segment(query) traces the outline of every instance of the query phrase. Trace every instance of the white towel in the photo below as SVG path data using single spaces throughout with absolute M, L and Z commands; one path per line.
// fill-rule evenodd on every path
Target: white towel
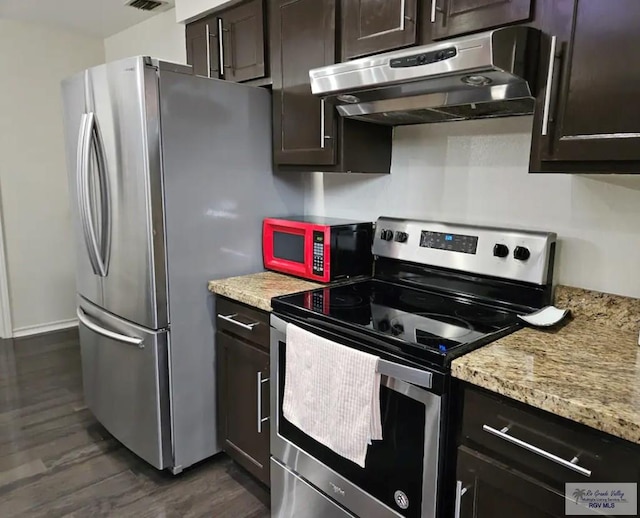
M 286 362 L 283 413 L 284 417 L 308 435 L 340 455 L 364 468 L 368 445 L 372 440 L 382 440 L 382 429 L 380 407 L 380 375 L 377 371 L 378 357 L 336 343 L 308 332 L 292 324 L 287 324 Z

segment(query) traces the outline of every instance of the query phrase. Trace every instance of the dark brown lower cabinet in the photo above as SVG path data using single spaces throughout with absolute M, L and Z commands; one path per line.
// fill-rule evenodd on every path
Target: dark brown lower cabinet
M 219 433 L 226 453 L 265 484 L 269 485 L 269 459 L 270 455 L 269 442 L 270 427 L 269 418 L 269 353 L 233 335 L 218 331 L 216 335 L 218 393 L 218 411 Z
M 534 518 L 559 518 L 565 516 L 565 502 L 564 495 L 536 480 L 508 467 L 496 460 L 464 447 L 459 447 L 458 452 L 457 477 L 458 481 L 456 490 L 460 511 L 457 518 L 496 518 L 501 517 Z
M 640 483 L 640 447 L 579 424 L 468 384 L 461 386 L 462 422 L 457 454 L 455 498 L 460 518 L 495 518 L 500 517 L 537 518 L 565 517 L 565 484 L 570 483 Z

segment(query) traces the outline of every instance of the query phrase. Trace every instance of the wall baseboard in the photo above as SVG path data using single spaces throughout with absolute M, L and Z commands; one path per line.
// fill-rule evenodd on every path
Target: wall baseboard
M 13 330 L 13 337 L 17 338 L 50 332 L 66 329 L 77 326 L 79 321 L 76 319 L 68 319 L 59 321 L 17 328 Z

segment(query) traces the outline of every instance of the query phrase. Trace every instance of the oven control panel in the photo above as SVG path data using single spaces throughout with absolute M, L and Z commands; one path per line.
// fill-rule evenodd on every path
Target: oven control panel
M 555 250 L 556 234 L 547 232 L 508 229 L 428 221 L 395 219 L 397 218 L 378 218 L 373 248 L 374 255 L 421 264 L 498 277 L 544 285 L 552 275 Z

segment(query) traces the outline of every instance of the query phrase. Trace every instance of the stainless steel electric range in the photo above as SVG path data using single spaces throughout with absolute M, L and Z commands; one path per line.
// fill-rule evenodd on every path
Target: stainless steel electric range
M 272 516 L 281 518 L 384 517 L 428 518 L 453 516 L 459 496 L 451 473 L 455 444 L 451 399 L 450 364 L 455 358 L 519 329 L 518 314 L 529 313 L 551 303 L 556 234 L 431 222 L 380 218 L 377 223 L 373 247 L 375 259 L 373 278 L 277 298 L 272 300 L 271 333 L 271 450 Z M 284 419 L 281 408 L 284 393 L 288 322 L 338 343 L 377 355 L 382 376 L 381 397 L 383 439 L 370 445 L 364 469 L 341 457 Z

